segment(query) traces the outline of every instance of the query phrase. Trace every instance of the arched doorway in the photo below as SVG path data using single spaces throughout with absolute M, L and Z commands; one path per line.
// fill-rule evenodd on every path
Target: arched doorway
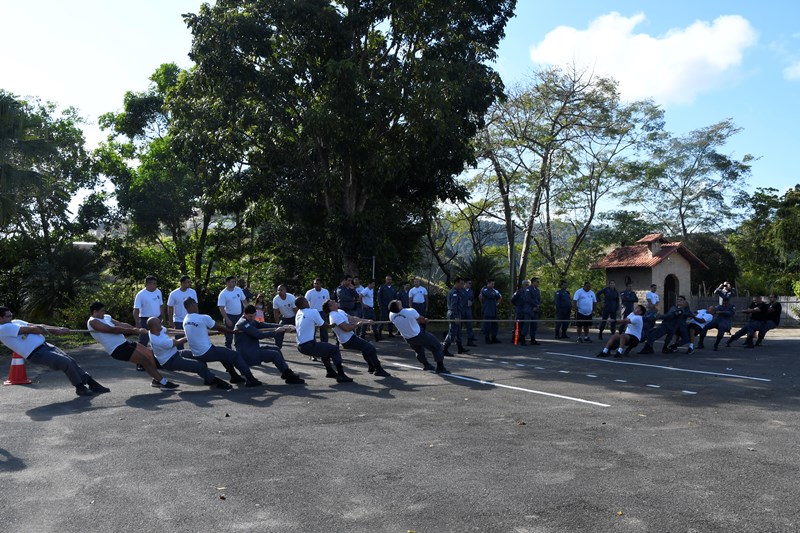
M 664 283 L 664 306 L 663 311 L 665 312 L 675 305 L 680 291 L 679 282 L 678 278 L 672 274 L 666 276 Z

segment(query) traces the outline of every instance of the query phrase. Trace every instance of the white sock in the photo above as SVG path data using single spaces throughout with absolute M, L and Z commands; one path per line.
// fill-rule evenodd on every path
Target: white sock
M 609 351 L 607 347 L 605 348 L 603 348 L 602 352 L 605 354 L 609 353 Z
M 159 383 L 162 385 L 164 385 L 166 384 L 168 380 L 165 378 L 163 376 Z
M 619 354 L 623 354 L 624 352 L 622 348 L 621 347 L 617 349 L 617 351 Z
M 688 349 L 694 349 L 694 345 L 693 343 L 689 343 L 688 347 L 690 348 Z

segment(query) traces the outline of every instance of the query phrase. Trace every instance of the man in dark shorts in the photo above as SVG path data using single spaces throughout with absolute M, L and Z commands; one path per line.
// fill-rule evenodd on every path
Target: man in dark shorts
M 591 342 L 589 335 L 589 329 L 592 323 L 592 315 L 594 306 L 597 302 L 596 295 L 591 289 L 591 282 L 586 281 L 581 289 L 576 290 L 573 296 L 573 304 L 575 311 L 575 320 L 577 328 L 578 338 L 578 342 Z M 580 334 L 583 329 L 583 336 Z
M 68 333 L 69 329 L 39 324 L 33 324 L 20 320 L 15 319 L 10 309 L 6 307 L 0 307 L 0 342 L 31 363 L 46 366 L 52 369 L 62 371 L 76 388 L 76 394 L 80 396 L 90 396 L 94 394 L 110 392 L 110 390 L 97 382 L 71 357 L 55 346 L 46 342 L 44 335 L 51 334 L 59 335 Z
M 144 346 L 136 342 L 127 341 L 125 335 L 138 335 L 142 333 L 141 329 L 118 321 L 105 312 L 105 306 L 102 302 L 96 301 L 90 305 L 90 316 L 87 322 L 87 327 L 91 335 L 106 351 L 113 358 L 118 360 L 142 365 L 145 372 L 153 378 L 153 386 L 166 390 L 176 389 L 178 385 L 164 378 L 158 371 L 153 352 Z
M 617 358 L 623 355 L 629 355 L 630 351 L 639 344 L 642 337 L 643 325 L 643 316 L 645 312 L 645 307 L 641 305 L 637 305 L 632 313 L 620 321 L 623 325 L 627 325 L 625 333 L 618 333 L 612 334 L 603 350 L 596 357 L 608 357 L 610 350 L 617 349 L 614 355 Z

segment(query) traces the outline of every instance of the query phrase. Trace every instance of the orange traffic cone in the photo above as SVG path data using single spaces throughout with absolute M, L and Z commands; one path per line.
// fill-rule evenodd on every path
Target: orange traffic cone
M 4 385 L 13 385 L 30 384 L 32 383 L 27 377 L 25 366 L 25 359 L 14 351 L 12 358 L 8 380 L 4 381 Z
M 518 345 L 519 343 L 519 335 L 520 323 L 516 321 L 513 341 L 514 345 Z

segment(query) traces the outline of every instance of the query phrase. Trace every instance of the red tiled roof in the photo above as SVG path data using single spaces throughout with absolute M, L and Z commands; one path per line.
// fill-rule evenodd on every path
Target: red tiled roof
M 651 268 L 659 264 L 672 254 L 677 252 L 693 265 L 702 268 L 708 268 L 702 261 L 680 242 L 663 243 L 658 253 L 652 255 L 648 244 L 639 244 L 631 246 L 616 248 L 599 261 L 592 265 L 590 269 L 631 268 Z
M 645 244 L 658 241 L 665 243 L 667 242 L 662 233 L 655 233 L 646 235 L 637 241 L 636 240 L 636 244 Z

